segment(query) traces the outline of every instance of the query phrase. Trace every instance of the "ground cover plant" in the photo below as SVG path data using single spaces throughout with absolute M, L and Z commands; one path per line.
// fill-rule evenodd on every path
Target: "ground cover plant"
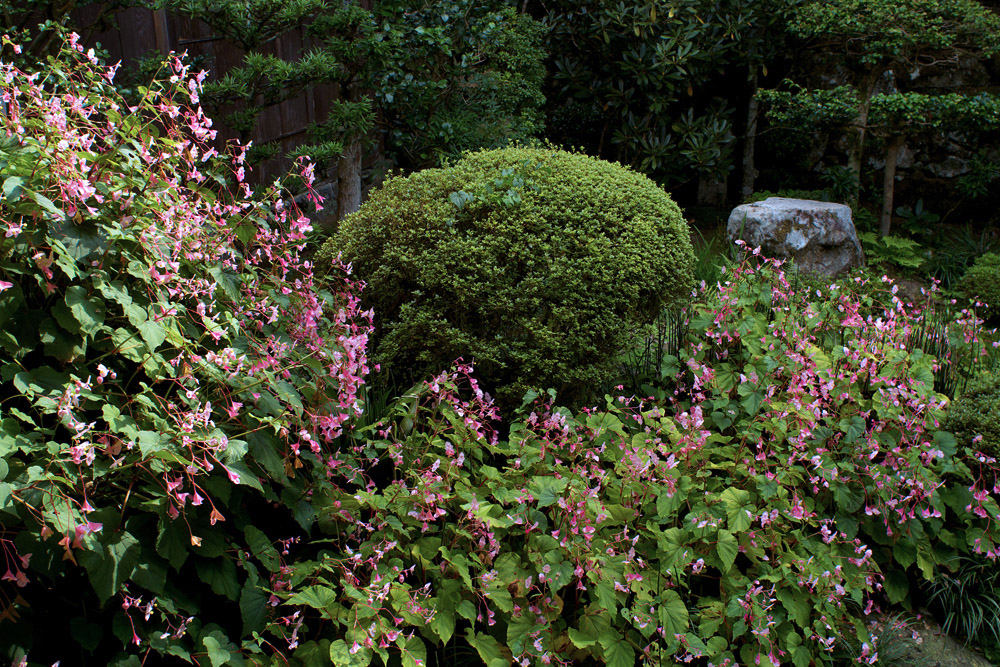
M 701 664 L 830 664 L 836 651 L 854 650 L 858 663 L 874 664 L 879 648 L 865 615 L 882 605 L 909 602 L 917 580 L 930 580 L 959 555 L 997 556 L 996 503 L 992 496 L 995 461 L 939 428 L 948 398 L 933 389 L 939 368 L 977 354 L 975 320 L 964 316 L 947 327 L 949 359 L 935 359 L 917 347 L 924 315 L 900 301 L 889 282 L 828 287 L 828 294 L 792 287 L 779 264 L 768 260 L 727 269 L 723 283 L 704 287 L 689 312 L 686 339 L 674 361 L 678 380 L 673 393 L 640 401 L 609 395 L 606 407 L 574 413 L 556 406 L 555 395 L 530 395 L 505 440 L 489 429 L 495 415 L 466 366 L 438 376 L 396 403 L 385 421 L 360 434 L 376 467 L 364 488 L 342 488 L 316 500 L 322 530 L 329 536 L 317 560 L 290 565 L 291 579 L 306 587 L 288 600 L 313 608 L 304 628 L 323 620 L 334 629 L 312 639 L 316 650 L 336 656 L 338 664 L 390 663 L 400 636 L 404 665 L 475 652 L 486 665 L 597 662 L 621 666 L 699 660 Z

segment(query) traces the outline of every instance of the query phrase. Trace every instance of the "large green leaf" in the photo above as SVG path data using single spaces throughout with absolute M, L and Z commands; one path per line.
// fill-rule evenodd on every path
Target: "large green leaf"
M 327 639 L 323 639 L 318 641 L 309 641 L 302 643 L 293 655 L 295 663 L 300 664 L 304 667 L 328 667 L 331 663 L 331 642 Z
M 292 596 L 288 601 L 289 604 L 299 604 L 308 606 L 318 610 L 330 612 L 337 605 L 337 596 L 334 590 L 326 586 L 314 585 L 306 588 Z
M 454 610 L 440 606 L 435 613 L 430 625 L 431 629 L 440 639 L 443 643 L 447 644 L 455 632 L 456 620 Z
M 248 635 L 254 632 L 261 632 L 266 625 L 269 606 L 267 593 L 263 590 L 248 580 L 241 590 L 239 603 L 243 622 L 243 634 Z
M 100 330 L 105 320 L 106 310 L 104 304 L 98 299 L 91 299 L 88 294 L 86 288 L 78 285 L 74 285 L 66 289 L 65 303 L 79 325 L 82 332 L 92 336 Z
M 167 332 L 165 326 L 159 321 L 151 319 L 147 319 L 136 325 L 149 350 L 154 351 L 163 343 L 166 338 Z
M 427 656 L 426 647 L 423 641 L 419 636 L 414 635 L 405 639 L 401 637 L 397 639 L 397 645 L 400 645 L 402 662 L 403 667 L 427 667 Z
M 280 558 L 277 551 L 268 537 L 260 530 L 252 525 L 248 525 L 244 530 L 244 536 L 251 553 L 256 558 L 260 561 L 262 565 L 270 571 L 276 571 L 280 564 Z
M 189 528 L 183 521 L 174 521 L 167 519 L 161 519 L 159 533 L 156 542 L 156 547 L 159 554 L 165 558 L 175 570 L 179 570 L 184 563 L 189 554 L 190 538 Z
M 22 176 L 10 176 L 5 179 L 2 188 L 4 196 L 8 201 L 5 203 L 10 204 L 19 199 L 24 190 L 25 180 Z
M 202 637 L 202 643 L 206 651 L 212 667 L 222 667 L 230 661 L 231 655 L 228 646 L 224 646 L 222 641 L 213 634 Z
M 99 542 L 100 548 L 93 551 L 79 551 L 77 558 L 87 571 L 92 585 L 101 600 L 102 604 L 118 592 L 132 573 L 138 563 L 141 549 L 138 541 L 127 531 L 121 530 L 113 533 L 106 541 Z
M 574 628 L 570 628 L 568 631 L 568 635 L 572 643 L 578 648 L 587 648 L 594 645 L 597 641 L 597 637 L 585 631 Z
M 687 631 L 689 623 L 689 615 L 686 605 L 677 592 L 673 590 L 665 590 L 662 595 L 659 607 L 659 620 L 666 636 L 671 637 L 677 634 L 682 634 Z
M 197 569 L 201 580 L 210 586 L 213 592 L 235 601 L 240 595 L 240 586 L 238 580 L 236 566 L 230 558 L 214 558 L 200 563 Z
M 750 526 L 754 515 L 754 507 L 750 499 L 750 493 L 746 490 L 729 487 L 719 495 L 725 506 L 727 518 L 727 525 L 730 531 L 737 533 L 747 530 Z
M 909 582 L 906 573 L 897 569 L 893 569 L 886 573 L 884 580 L 884 587 L 891 603 L 896 604 L 905 600 L 909 592 Z
M 300 394 L 292 383 L 282 380 L 275 380 L 271 383 L 271 387 L 276 393 L 279 398 L 301 411 L 304 407 L 301 398 Z
M 533 478 L 529 484 L 528 488 L 535 499 L 539 508 L 546 507 L 556 503 L 566 486 L 568 481 L 564 478 L 558 478 L 551 476 L 542 476 Z
M 600 644 L 603 650 L 606 664 L 610 667 L 635 667 L 635 652 L 633 648 L 617 631 L 610 630 L 603 633 L 599 638 Z
M 470 646 L 476 649 L 480 657 L 486 665 L 486 667 L 510 667 L 511 661 L 505 658 L 498 641 L 490 635 L 483 633 L 476 633 L 471 627 L 467 627 L 465 635 L 466 639 Z
M 803 589 L 783 588 L 777 592 L 777 596 L 784 607 L 788 616 L 796 622 L 802 628 L 807 630 L 810 626 L 810 618 L 812 606 L 809 597 Z
M 721 562 L 721 569 L 724 575 L 730 570 L 738 554 L 738 542 L 731 532 L 723 529 L 719 531 L 717 540 L 716 549 L 717 554 Z
M 277 453 L 278 440 L 272 435 L 258 431 L 247 435 L 248 449 L 250 455 L 263 469 L 269 475 L 271 479 L 277 481 L 284 480 L 286 476 L 283 459 Z
M 329 657 L 332 663 L 336 667 L 366 667 L 370 664 L 373 657 L 373 653 L 371 649 L 362 646 L 353 652 L 351 651 L 353 644 L 349 644 L 343 640 L 339 639 L 331 643 L 329 649 Z

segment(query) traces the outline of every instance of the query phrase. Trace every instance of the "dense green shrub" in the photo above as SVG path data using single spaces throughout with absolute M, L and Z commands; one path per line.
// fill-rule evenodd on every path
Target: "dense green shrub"
M 969 381 L 964 393 L 954 401 L 948 412 L 947 426 L 956 436 L 961 444 L 981 451 L 989 456 L 1000 457 L 1000 375 L 992 373 L 985 373 Z
M 630 330 L 651 321 L 662 308 L 676 305 L 689 294 L 693 280 L 693 253 L 686 225 L 671 198 L 647 178 L 622 167 L 578 154 L 544 148 L 510 148 L 473 153 L 452 165 L 390 180 L 353 216 L 344 221 L 338 235 L 324 246 L 318 265 L 340 254 L 368 284 L 364 303 L 376 312 L 375 361 L 390 369 L 397 383 L 411 383 L 438 373 L 458 357 L 475 360 L 479 377 L 504 408 L 516 405 L 531 386 L 553 387 L 569 402 L 584 398 L 608 379 Z
M 19 664 L 29 650 L 34 663 L 138 664 L 142 660 L 183 660 L 207 665 L 243 664 L 240 652 L 274 655 L 267 633 L 283 635 L 267 592 L 281 565 L 277 544 L 309 529 L 314 519 L 307 497 L 337 464 L 329 444 L 361 406 L 358 391 L 366 374 L 365 345 L 370 318 L 358 312 L 357 286 L 342 273 L 328 272 L 328 290 L 315 289 L 309 263 L 302 253 L 309 222 L 276 186 L 249 198 L 241 151 L 231 160 L 213 156 L 211 123 L 195 105 L 201 79 L 174 57 L 170 74 L 130 109 L 112 85 L 116 68 L 100 67 L 93 56 L 68 46 L 38 77 L 0 63 L 0 92 L 7 105 L 0 119 L 0 511 L 0 546 L 5 570 L 0 578 L 0 663 Z M 235 179 L 238 195 L 225 188 L 226 178 Z M 310 183 L 310 168 L 304 164 L 300 176 Z
M 991 319 L 997 318 L 1000 314 L 1000 254 L 994 253 L 987 253 L 976 259 L 958 285 L 959 291 L 969 298 L 987 305 L 986 315 Z

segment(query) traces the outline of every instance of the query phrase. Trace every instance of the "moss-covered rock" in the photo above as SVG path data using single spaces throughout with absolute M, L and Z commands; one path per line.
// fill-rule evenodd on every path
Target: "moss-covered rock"
M 363 296 L 376 315 L 375 356 L 399 386 L 424 379 L 448 367 L 457 357 L 475 361 L 477 374 L 504 409 L 517 405 L 528 388 L 555 388 L 565 401 L 585 400 L 613 375 L 615 357 L 631 332 L 650 322 L 663 307 L 679 304 L 691 293 L 694 261 L 688 229 L 677 206 L 666 193 L 646 177 L 621 166 L 557 149 L 508 148 L 473 153 L 452 165 L 391 179 L 354 214 L 343 221 L 337 235 L 323 247 L 317 262 L 327 261 L 339 252 L 368 284 Z

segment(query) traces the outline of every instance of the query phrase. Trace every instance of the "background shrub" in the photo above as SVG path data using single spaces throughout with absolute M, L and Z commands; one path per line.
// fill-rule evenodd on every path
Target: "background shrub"
M 974 299 L 987 305 L 986 314 L 989 322 L 1000 318 L 1000 254 L 994 253 L 987 253 L 977 258 L 958 285 L 959 291 L 969 298 Z
M 647 178 L 618 165 L 555 149 L 509 148 L 472 153 L 451 166 L 391 179 L 353 216 L 344 221 L 338 235 L 324 246 L 319 265 L 341 253 L 368 286 L 364 304 L 376 311 L 375 359 L 392 372 L 397 383 L 411 383 L 445 369 L 457 358 L 474 359 L 483 384 L 496 394 L 502 408 L 517 404 L 529 386 L 553 387 L 568 401 L 582 400 L 612 375 L 615 354 L 624 346 L 629 331 L 650 322 L 663 307 L 678 304 L 689 292 L 693 279 L 693 253 L 686 225 L 671 198 Z
M 955 400 L 948 412 L 947 426 L 956 436 L 960 444 L 980 451 L 992 457 L 1000 457 L 1000 375 L 992 373 L 985 373 L 968 381 L 965 392 Z M 980 441 L 972 442 L 978 436 L 982 436 Z

